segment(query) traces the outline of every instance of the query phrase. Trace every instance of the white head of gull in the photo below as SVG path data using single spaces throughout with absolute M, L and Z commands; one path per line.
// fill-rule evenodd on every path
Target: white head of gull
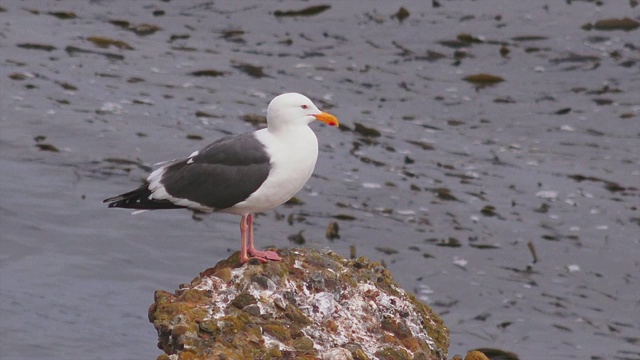
M 261 262 L 282 260 L 275 251 L 260 251 L 255 248 L 253 234 L 253 214 L 279 206 L 293 197 L 305 184 L 313 172 L 318 157 L 318 145 L 316 136 L 308 125 L 317 119 L 331 126 L 338 126 L 337 117 L 319 110 L 307 96 L 295 93 L 287 93 L 275 97 L 270 103 L 267 110 L 267 127 L 253 132 L 221 138 L 185 158 L 164 162 L 147 177 L 147 183 L 135 190 L 104 200 L 111 207 L 137 209 L 134 213 L 150 210 L 185 208 L 204 213 L 223 212 L 241 215 L 241 243 L 240 258 L 241 264 L 255 258 Z

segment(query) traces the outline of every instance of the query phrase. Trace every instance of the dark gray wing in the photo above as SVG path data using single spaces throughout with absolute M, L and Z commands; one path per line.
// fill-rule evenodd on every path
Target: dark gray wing
M 169 195 L 178 198 L 187 199 L 218 210 L 228 208 L 246 199 L 261 186 L 266 179 L 271 168 L 270 159 L 262 143 L 258 141 L 252 133 L 222 138 L 207 146 L 196 155 L 187 159 L 176 161 L 168 165 L 160 181 Z

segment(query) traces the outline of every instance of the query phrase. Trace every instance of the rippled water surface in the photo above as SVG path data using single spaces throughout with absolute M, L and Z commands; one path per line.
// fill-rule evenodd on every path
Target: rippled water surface
M 132 216 L 125 210 L 107 209 L 100 200 L 138 186 L 155 162 L 187 155 L 218 137 L 256 129 L 272 96 L 289 91 L 305 92 L 322 109 L 337 115 L 344 125 L 340 130 L 313 123 L 322 150 L 315 175 L 298 197 L 302 204 L 281 207 L 256 218 L 258 246 L 293 247 L 288 238 L 301 232 L 306 246 L 327 247 L 346 257 L 354 245 L 358 254 L 386 263 L 400 284 L 437 310 L 451 330 L 451 355 L 481 346 L 511 351 L 523 359 L 640 359 L 640 105 L 640 45 L 636 2 L 405 1 L 401 4 L 384 1 L 297 2 L 93 1 L 87 2 L 25 0 L 0 3 L 0 345 L 1 359 L 151 359 L 160 354 L 147 313 L 155 289 L 174 289 L 239 248 L 239 217 L 215 214 L 196 222 L 188 211 L 161 211 Z M 338 222 L 340 239 L 328 240 L 324 233 L 331 222 Z M 322 4 L 329 5 L 288 17 L 286 12 Z M 480 74 L 481 83 L 463 79 Z

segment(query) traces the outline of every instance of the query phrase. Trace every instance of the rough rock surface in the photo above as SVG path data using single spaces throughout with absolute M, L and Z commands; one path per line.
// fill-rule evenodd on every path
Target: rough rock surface
M 160 290 L 155 292 L 155 301 L 149 309 L 149 318 L 158 332 L 158 345 L 165 353 L 157 359 L 412 359 L 446 359 L 449 342 L 449 333 L 439 317 L 427 307 L 397 285 L 389 272 L 382 266 L 365 258 L 347 260 L 328 250 L 291 249 L 278 251 L 284 261 L 239 266 L 238 253 L 206 270 L 188 284 L 184 284 L 173 294 Z

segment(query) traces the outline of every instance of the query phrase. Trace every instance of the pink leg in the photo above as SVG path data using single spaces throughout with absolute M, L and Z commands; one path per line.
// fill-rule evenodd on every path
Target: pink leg
M 241 241 L 240 262 L 245 263 L 252 259 L 256 259 L 264 263 L 270 260 L 275 261 L 280 261 L 281 259 L 275 251 L 259 251 L 254 247 L 253 238 L 253 214 L 249 214 L 242 216 L 240 225 L 241 235 Z
M 248 253 L 253 256 L 254 256 L 264 262 L 268 260 L 276 261 L 280 261 L 282 260 L 279 256 L 275 251 L 260 251 L 254 248 L 253 227 L 253 214 L 249 214 L 245 217 L 247 218 L 248 236 Z
M 246 220 L 247 216 L 242 216 L 240 225 L 241 237 L 240 263 L 245 263 L 250 260 L 249 259 L 247 252 L 247 222 Z

